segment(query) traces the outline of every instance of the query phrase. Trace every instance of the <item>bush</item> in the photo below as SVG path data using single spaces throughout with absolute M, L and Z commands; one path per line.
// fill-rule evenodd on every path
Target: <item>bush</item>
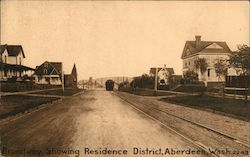
M 14 83 L 16 82 L 17 78 L 16 76 L 12 76 L 12 77 L 7 79 L 7 82 Z
M 204 92 L 206 89 L 204 84 L 203 83 L 201 84 L 186 84 L 181 86 L 174 91 L 181 92 Z
M 130 83 L 130 86 L 133 88 L 148 88 L 152 89 L 154 86 L 154 77 L 152 76 L 146 75 L 148 74 L 143 74 L 142 76 L 134 77 L 133 81 Z
M 189 70 L 185 72 L 184 75 L 184 82 L 188 84 L 197 84 L 198 80 L 198 74 L 192 70 Z

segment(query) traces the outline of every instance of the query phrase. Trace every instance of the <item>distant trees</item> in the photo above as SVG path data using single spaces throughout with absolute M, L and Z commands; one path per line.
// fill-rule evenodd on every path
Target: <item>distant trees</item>
M 125 82 L 121 82 L 118 87 L 119 90 L 127 88 L 130 86 L 128 81 L 123 81 Z
M 234 68 L 238 73 L 244 77 L 245 87 L 245 99 L 247 103 L 247 99 L 249 88 L 249 83 L 248 85 L 249 80 L 248 80 L 250 76 L 250 47 L 246 45 L 240 45 L 239 47 L 238 45 L 238 50 L 233 52 L 230 56 L 229 60 L 230 66 Z

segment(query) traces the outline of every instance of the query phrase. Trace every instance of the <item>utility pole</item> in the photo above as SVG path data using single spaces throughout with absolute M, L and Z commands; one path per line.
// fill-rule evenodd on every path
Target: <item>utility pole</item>
M 62 84 L 62 91 L 64 94 L 64 72 L 62 70 L 62 82 L 61 80 Z
M 158 67 L 156 67 L 155 78 L 155 87 L 154 85 L 155 95 L 157 91 L 158 77 L 157 79 L 158 73 Z

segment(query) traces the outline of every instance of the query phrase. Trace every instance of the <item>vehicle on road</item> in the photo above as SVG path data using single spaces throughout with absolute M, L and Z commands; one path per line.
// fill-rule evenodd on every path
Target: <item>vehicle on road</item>
M 114 85 L 114 81 L 112 80 L 107 80 L 105 83 L 106 87 L 106 90 L 109 91 L 113 91 Z

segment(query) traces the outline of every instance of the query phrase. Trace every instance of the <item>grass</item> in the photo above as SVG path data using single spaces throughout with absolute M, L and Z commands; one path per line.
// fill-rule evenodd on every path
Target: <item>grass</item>
M 58 99 L 58 98 L 39 97 L 35 96 L 36 97 L 31 96 L 17 95 L 11 95 L 9 96 L 1 96 L 0 116 L 0 119 L 6 118 L 6 117 L 18 114 L 19 113 L 25 112 L 27 110 L 33 108 L 35 108 L 45 103 L 48 103 Z
M 173 93 L 162 92 L 158 90 L 156 94 L 155 91 L 152 89 L 136 89 L 135 91 L 129 90 L 125 90 L 124 92 L 132 93 L 133 94 L 143 96 L 164 96 L 173 95 Z
M 75 89 L 71 88 L 67 88 L 63 91 L 65 92 L 63 94 L 62 89 L 52 90 L 37 92 L 33 93 L 35 94 L 39 94 L 50 95 L 65 96 L 71 96 L 79 92 L 83 91 L 83 89 Z
M 226 98 L 222 99 L 223 98 L 214 97 L 203 95 L 199 95 L 197 96 L 180 96 L 168 98 L 166 98 L 160 99 L 163 101 L 185 106 L 189 107 L 196 108 L 204 110 L 217 111 L 224 113 L 230 116 L 230 115 L 234 117 L 238 117 L 238 118 L 250 121 L 250 100 L 248 100 L 247 105 L 244 100 L 239 100 Z

